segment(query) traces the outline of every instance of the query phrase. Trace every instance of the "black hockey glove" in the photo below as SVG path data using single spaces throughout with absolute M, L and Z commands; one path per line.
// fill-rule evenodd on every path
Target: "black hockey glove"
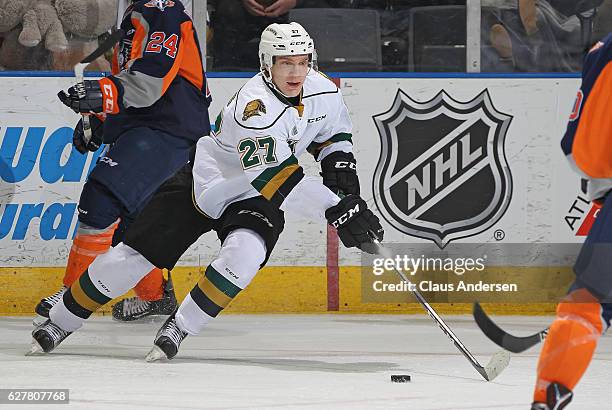
M 363 199 L 357 195 L 349 195 L 341 199 L 338 204 L 328 209 L 325 213 L 328 222 L 337 229 L 338 235 L 344 246 L 348 248 L 354 247 L 358 247 L 364 251 L 372 253 L 374 248 L 365 244 L 372 244 L 374 238 L 382 242 L 384 231 L 377 216 L 372 213 Z
M 321 175 L 323 178 L 323 184 L 329 188 L 333 192 L 337 194 L 341 193 L 346 195 L 351 194 L 360 195 L 360 189 L 356 168 L 356 161 L 353 154 L 339 151 L 330 154 L 321 161 Z
M 85 154 L 89 151 L 95 152 L 103 143 L 103 122 L 94 115 L 90 115 L 89 117 L 92 134 L 91 135 L 91 139 L 87 141 L 84 134 L 83 125 L 83 119 L 80 120 L 75 127 L 73 135 L 73 144 L 79 153 Z
M 62 103 L 72 109 L 76 113 L 99 113 L 103 112 L 104 97 L 101 89 L 99 80 L 84 80 L 85 97 L 80 98 L 77 90 L 78 84 L 69 88 L 67 93 L 63 90 L 58 93 L 58 97 Z

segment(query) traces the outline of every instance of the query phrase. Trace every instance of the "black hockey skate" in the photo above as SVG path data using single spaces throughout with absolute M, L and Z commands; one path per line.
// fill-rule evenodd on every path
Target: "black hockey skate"
M 49 317 L 49 312 L 52 307 L 60 301 L 67 289 L 67 286 L 62 286 L 62 288 L 54 294 L 50 296 L 44 298 L 35 306 L 35 311 L 38 316 L 34 318 L 33 323 L 36 327 L 37 326 L 45 322 Z
M 158 331 L 154 342 L 154 346 L 144 359 L 148 362 L 151 362 L 166 358 L 167 359 L 171 359 L 175 357 L 178 352 L 179 347 L 182 341 L 186 338 L 188 334 L 184 332 L 177 326 L 175 317 L 176 313 L 176 309 Z
M 146 301 L 136 297 L 127 298 L 115 304 L 112 308 L 112 316 L 114 320 L 121 321 L 132 321 L 153 315 L 170 315 L 177 307 L 177 301 L 175 295 L 171 276 L 169 271 L 167 281 L 165 281 L 163 294 L 161 299 L 156 301 Z
M 69 336 L 72 332 L 65 331 L 55 324 L 48 318 L 47 321 L 35 328 L 32 333 L 33 341 L 32 340 L 31 350 L 28 355 L 43 353 L 48 353 L 55 349 L 59 344 Z
M 568 389 L 564 386 L 558 383 L 551 383 L 547 389 L 547 403 L 534 402 L 532 405 L 531 410 L 561 410 L 565 408 L 571 401 L 573 397 L 573 393 Z

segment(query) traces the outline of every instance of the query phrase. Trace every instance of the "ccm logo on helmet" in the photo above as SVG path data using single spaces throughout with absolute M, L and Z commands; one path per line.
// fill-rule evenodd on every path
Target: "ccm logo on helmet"
M 345 214 L 341 215 L 338 219 L 332 222 L 332 226 L 336 228 L 344 224 L 359 212 L 359 204 L 356 204 L 354 208 L 348 210 Z

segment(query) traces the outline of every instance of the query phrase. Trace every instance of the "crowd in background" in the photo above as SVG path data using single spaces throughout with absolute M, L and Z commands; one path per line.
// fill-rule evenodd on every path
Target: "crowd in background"
M 358 71 L 419 72 L 465 72 L 470 62 L 467 57 L 468 32 L 480 36 L 480 70 L 486 72 L 580 72 L 584 54 L 596 41 L 612 30 L 612 0 L 481 0 L 480 30 L 468 26 L 466 0 L 207 0 L 208 20 L 206 52 L 207 71 L 256 71 L 260 68 L 257 53 L 259 37 L 264 28 L 272 22 L 299 21 L 314 38 L 318 53 L 320 70 L 327 72 Z M 83 25 L 89 30 L 75 30 L 71 22 L 64 26 L 66 40 L 60 35 L 52 36 L 48 33 L 36 42 L 29 40 L 32 36 L 25 24 L 20 25 L 19 18 L 0 17 L 0 70 L 66 70 L 96 47 L 96 37 L 115 24 L 114 10 L 125 8 L 126 0 L 87 0 L 95 4 L 108 3 L 106 16 Z M 111 69 L 108 61 L 102 59 L 89 66 L 89 70 L 104 71 Z M 72 16 L 74 21 L 80 21 L 91 15 Z M 25 6 L 15 12 L 25 13 L 26 22 L 27 10 Z M 189 8 L 192 0 L 185 0 Z M 58 12 L 60 20 L 67 20 Z
M 264 27 L 273 22 L 300 21 L 313 36 L 317 47 L 321 52 L 329 42 L 335 46 L 335 52 L 327 50 L 319 63 L 322 71 L 466 71 L 466 0 L 213 0 L 209 0 L 210 12 L 211 40 L 208 45 L 209 71 L 255 71 L 259 67 L 256 55 L 258 37 Z M 481 70 L 508 72 L 579 72 L 585 50 L 612 29 L 612 0 L 482 0 L 481 35 Z M 344 24 L 356 21 L 338 19 L 339 27 L 334 28 L 330 21 L 325 21 L 325 31 L 313 26 L 330 11 L 321 9 L 346 9 L 374 10 L 378 15 L 379 35 L 377 39 L 381 60 L 380 66 L 351 65 L 346 54 L 361 46 L 359 29 L 365 30 L 357 24 Z M 341 30 L 353 31 L 353 44 L 339 44 Z M 300 9 L 320 9 L 305 13 Z

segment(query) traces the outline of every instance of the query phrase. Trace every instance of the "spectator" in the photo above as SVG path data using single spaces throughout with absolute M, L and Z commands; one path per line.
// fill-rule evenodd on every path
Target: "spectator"
M 215 11 L 211 18 L 212 27 L 214 31 L 211 44 L 213 60 L 213 69 L 217 71 L 227 71 L 244 70 L 255 71 L 259 70 L 258 51 L 259 35 L 270 23 L 288 23 L 288 12 L 295 7 L 330 7 L 325 0 L 220 0 L 208 2 L 215 4 Z
M 605 0 L 598 9 L 598 12 L 594 22 L 593 42 L 603 39 L 610 31 L 610 29 L 612 26 L 612 0 Z
M 580 14 L 589 11 L 584 8 L 584 4 L 588 4 L 593 7 L 602 2 L 596 0 L 580 3 L 563 0 L 519 0 L 517 5 L 517 0 L 483 0 L 482 5 L 486 7 L 493 7 L 497 9 L 495 13 L 498 22 L 491 27 L 489 35 L 491 44 L 501 58 L 510 61 L 515 70 L 522 71 L 556 71 L 571 72 L 580 70 L 584 47 L 587 40 L 582 34 Z M 583 8 L 576 8 L 578 4 L 583 4 Z

